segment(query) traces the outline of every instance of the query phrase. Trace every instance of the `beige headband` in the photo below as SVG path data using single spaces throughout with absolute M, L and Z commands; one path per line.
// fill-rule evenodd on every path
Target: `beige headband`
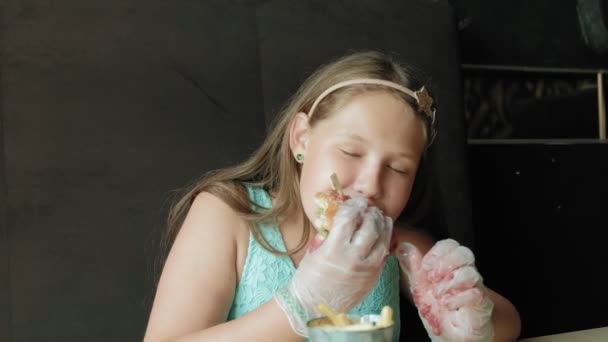
M 325 90 L 315 101 L 312 105 L 307 115 L 311 117 L 319 103 L 328 95 L 338 89 L 352 85 L 359 84 L 369 84 L 380 85 L 395 89 L 414 98 L 419 107 L 420 111 L 426 114 L 431 120 L 431 125 L 434 124 L 435 118 L 435 110 L 433 107 L 433 98 L 428 93 L 424 86 L 417 91 L 413 91 L 396 83 L 380 79 L 364 78 L 359 78 L 338 83 Z

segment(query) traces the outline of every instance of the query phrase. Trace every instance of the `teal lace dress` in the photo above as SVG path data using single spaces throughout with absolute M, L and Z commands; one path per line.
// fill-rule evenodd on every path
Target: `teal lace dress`
M 287 285 L 294 274 L 295 268 L 290 258 L 286 256 L 278 256 L 271 253 L 258 244 L 250 232 L 248 251 L 241 279 L 237 286 L 233 303 L 227 319 L 232 320 L 242 316 L 272 299 L 277 291 Z M 350 314 L 364 314 L 375 313 L 379 314 L 384 305 L 389 305 L 393 308 L 395 325 L 394 336 L 394 341 L 398 341 L 400 332 L 399 297 L 399 266 L 396 257 L 390 256 L 376 285 L 368 296 L 358 305 L 351 310 Z M 259 227 L 267 241 L 277 250 L 285 251 L 285 247 L 281 233 L 277 225 L 263 225 Z M 271 208 L 271 199 L 267 192 L 261 188 L 247 188 L 251 200 L 265 208 Z

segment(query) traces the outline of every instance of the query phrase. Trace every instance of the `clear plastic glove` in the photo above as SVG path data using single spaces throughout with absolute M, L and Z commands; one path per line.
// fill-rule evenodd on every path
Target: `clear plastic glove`
M 418 309 L 419 314 L 429 335 L 434 342 L 481 342 L 492 341 L 494 333 L 491 317 L 494 305 L 485 292 L 483 281 L 474 264 L 475 260 L 472 251 L 451 239 L 438 241 L 424 257 L 416 247 L 408 243 L 400 244 L 396 252 L 402 268 L 408 277 L 413 300 Z
M 318 249 L 306 253 L 289 284 L 277 292 L 275 298 L 288 317 L 290 323 L 295 332 L 303 336 L 307 336 L 306 321 L 321 316 L 317 309 L 318 304 L 324 304 L 338 312 L 346 312 L 363 300 L 375 285 L 381 272 L 389 250 L 389 243 L 392 232 L 392 219 L 384 216 L 376 207 L 369 207 L 363 198 L 353 198 L 343 203 L 336 214 L 330 234 Z

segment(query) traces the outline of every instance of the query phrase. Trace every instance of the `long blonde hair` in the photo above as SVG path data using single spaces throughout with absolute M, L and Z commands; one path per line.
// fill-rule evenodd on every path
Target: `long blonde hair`
M 209 192 L 224 201 L 247 222 L 256 241 L 272 253 L 286 255 L 294 254 L 306 246 L 310 234 L 311 224 L 305 220 L 300 241 L 294 249 L 283 252 L 275 249 L 266 241 L 259 228 L 259 223 L 270 221 L 291 213 L 303 213 L 299 192 L 299 165 L 294 159 L 289 146 L 289 130 L 296 113 L 309 111 L 316 98 L 329 87 L 340 82 L 358 78 L 373 78 L 394 82 L 414 90 L 420 88 L 420 83 L 411 76 L 405 67 L 395 62 L 391 56 L 376 51 L 366 51 L 349 54 L 321 67 L 306 80 L 276 116 L 269 134 L 259 148 L 246 160 L 238 165 L 210 172 L 184 190 L 181 196 L 170 209 L 167 229 L 163 244 L 164 252 L 168 251 L 176 236 L 196 196 L 202 192 Z M 311 126 L 323 119 L 353 96 L 364 91 L 373 90 L 391 91 L 378 85 L 354 85 L 335 91 L 322 100 L 309 122 Z M 273 195 L 273 208 L 263 210 L 248 198 L 245 185 L 260 187 Z M 392 91 L 411 105 L 420 116 L 424 117 L 414 100 L 398 91 Z M 431 133 L 431 124 L 427 123 L 427 138 Z

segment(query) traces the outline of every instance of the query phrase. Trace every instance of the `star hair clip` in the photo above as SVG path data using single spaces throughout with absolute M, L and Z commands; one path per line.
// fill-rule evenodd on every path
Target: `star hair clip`
M 418 103 L 419 109 L 424 113 L 431 119 L 431 123 L 434 123 L 435 119 L 435 108 L 433 108 L 433 103 L 434 101 L 424 86 L 415 92 L 415 97 Z

